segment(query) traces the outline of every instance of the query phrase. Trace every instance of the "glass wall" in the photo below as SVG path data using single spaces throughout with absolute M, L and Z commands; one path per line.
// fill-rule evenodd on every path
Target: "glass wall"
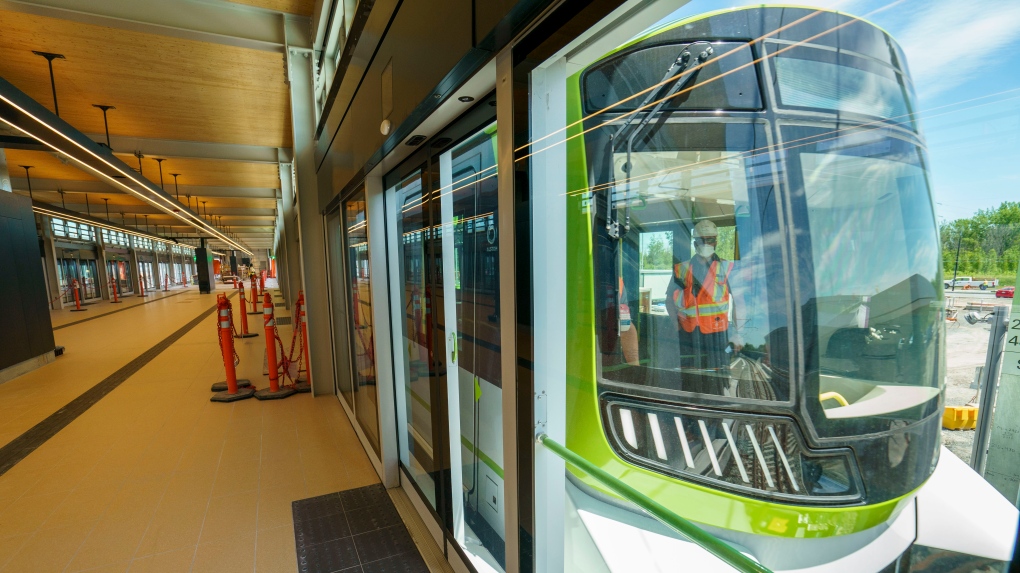
M 437 148 L 429 146 L 426 153 L 414 157 L 386 179 L 391 182 L 386 197 L 397 217 L 390 238 L 395 244 L 397 267 L 390 272 L 400 285 L 400 304 L 392 310 L 401 327 L 394 334 L 396 347 L 403 352 L 403 372 L 397 372 L 398 383 L 402 381 L 405 409 L 398 414 L 401 465 L 427 503 L 442 517 L 442 524 L 476 571 L 503 571 L 506 564 L 503 441 L 498 258 L 496 140 L 496 128 L 469 117 L 450 129 L 461 132 L 460 142 Z
M 347 305 L 350 310 L 349 331 L 350 338 L 352 397 L 345 397 L 352 406 L 360 426 L 376 453 L 380 454 L 378 410 L 378 398 L 371 290 L 371 270 L 369 262 L 368 226 L 365 193 L 364 188 L 343 203 L 343 229 L 347 294 Z

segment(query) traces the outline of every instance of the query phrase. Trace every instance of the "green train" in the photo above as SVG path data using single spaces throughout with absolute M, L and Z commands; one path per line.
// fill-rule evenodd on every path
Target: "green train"
M 755 7 L 721 11 L 672 23 L 642 35 L 567 78 L 565 284 L 536 277 L 535 297 L 554 287 L 566 289 L 566 446 L 617 478 L 778 571 L 937 571 L 925 565 L 982 568 L 1008 560 L 1015 533 L 989 533 L 1017 511 L 953 455 L 940 456 L 945 342 L 941 263 L 928 164 L 903 51 L 886 32 L 856 17 L 811 8 Z M 495 108 L 490 101 L 406 160 L 383 181 L 393 200 L 400 313 L 397 345 L 403 358 L 402 469 L 478 571 L 502 571 L 505 566 L 501 370 Z M 657 570 L 648 563 L 693 559 L 700 549 L 690 544 L 662 545 L 662 527 L 641 517 L 584 472 L 568 468 L 568 494 L 585 497 L 584 514 L 605 513 L 588 531 L 610 571 Z M 949 544 L 936 538 L 967 519 L 950 493 L 964 487 L 988 514 Z M 551 326 L 548 316 L 535 316 L 535 345 L 557 346 Z M 623 539 L 660 548 L 638 555 Z M 939 528 L 922 528 L 922 512 Z
M 909 543 L 890 541 L 900 519 L 912 521 L 918 496 L 939 465 L 944 371 L 944 311 L 939 243 L 926 152 L 903 50 L 884 30 L 851 15 L 807 8 L 763 6 L 720 11 L 668 24 L 620 47 L 568 79 L 567 332 L 567 447 L 683 517 L 703 525 L 778 570 L 842 564 L 843 570 L 902 570 Z M 582 490 L 598 495 L 602 486 L 579 471 L 569 477 Z M 950 481 L 971 490 L 978 474 L 955 471 Z

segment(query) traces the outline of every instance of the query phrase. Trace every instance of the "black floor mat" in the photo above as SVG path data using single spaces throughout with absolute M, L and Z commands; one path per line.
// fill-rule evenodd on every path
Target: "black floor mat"
M 292 507 L 299 572 L 304 573 L 428 573 L 428 569 L 384 488 L 379 484 L 293 502 Z

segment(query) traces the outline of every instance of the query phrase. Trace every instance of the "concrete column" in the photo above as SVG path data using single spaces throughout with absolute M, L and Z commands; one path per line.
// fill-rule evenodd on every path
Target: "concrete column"
M 97 254 L 97 267 L 98 279 L 100 283 L 100 294 L 102 299 L 112 300 L 112 292 L 110 282 L 110 278 L 107 267 L 105 246 L 102 240 L 101 231 L 97 230 L 96 252 Z
M 310 54 L 291 51 L 287 55 L 294 151 L 294 162 L 296 178 L 298 220 L 297 237 L 300 253 L 301 279 L 306 301 L 313 390 L 314 395 L 334 394 L 334 381 L 326 274 L 326 261 L 323 220 L 318 203 L 318 185 L 314 155 L 314 132 L 316 125 L 315 116 L 313 63 Z M 291 268 L 298 258 L 289 260 Z M 284 190 L 284 200 L 288 201 L 288 193 Z M 293 305 L 293 297 L 286 302 Z
M 7 165 L 5 153 L 3 148 L 0 148 L 0 191 L 13 192 L 11 179 Z
M 49 217 L 41 216 L 41 223 L 44 248 L 44 259 L 43 263 L 48 287 L 48 298 L 50 301 L 50 308 L 56 310 L 63 308 L 62 301 L 60 296 L 61 290 L 57 268 L 56 248 L 53 240 L 52 225 L 51 221 Z
M 130 248 L 128 254 L 128 262 L 131 270 L 130 274 L 133 294 L 137 295 L 141 293 L 141 276 L 139 266 L 139 262 L 135 248 Z
M 299 242 L 299 213 L 300 209 L 296 201 L 292 167 L 291 163 L 281 163 L 280 172 L 282 199 L 280 200 L 283 223 L 281 230 L 283 249 L 287 262 L 287 274 L 286 281 L 288 288 L 284 293 L 285 298 L 289 305 L 293 305 L 297 298 L 298 291 L 302 289 L 302 275 L 301 246 Z

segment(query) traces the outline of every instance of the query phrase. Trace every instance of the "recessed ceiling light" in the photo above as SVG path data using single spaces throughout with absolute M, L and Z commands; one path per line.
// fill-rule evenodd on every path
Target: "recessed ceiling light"
M 461 102 L 466 103 L 474 101 L 474 98 L 470 96 L 461 96 L 457 99 Z

